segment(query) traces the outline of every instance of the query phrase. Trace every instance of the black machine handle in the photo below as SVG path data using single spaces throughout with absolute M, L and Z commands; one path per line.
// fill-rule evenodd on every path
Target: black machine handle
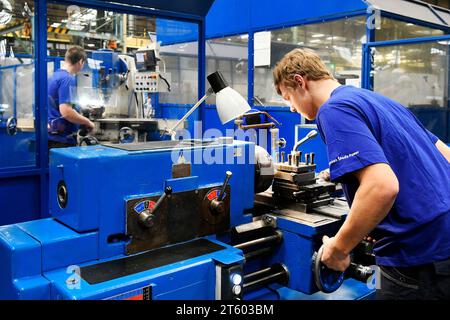
M 154 220 L 153 222 L 155 210 L 156 211 L 157 211 L 161 204 L 166 198 L 167 196 L 171 195 L 173 190 L 170 186 L 167 186 L 164 191 L 164 192 L 161 196 L 157 201 L 152 209 L 148 209 L 141 212 L 138 217 L 140 221 L 145 227 L 149 228 L 153 226 L 154 224 Z
M 218 198 L 219 201 L 223 201 L 223 200 L 225 196 L 225 191 L 229 183 L 229 181 L 232 175 L 232 173 L 231 171 L 227 171 L 226 174 L 226 176 L 223 184 L 221 190 L 220 194 Z
M 218 214 L 222 214 L 225 210 L 224 201 L 226 193 L 225 192 L 230 180 L 232 173 L 231 171 L 226 171 L 226 176 L 223 184 L 221 188 L 220 193 L 217 199 L 213 199 L 210 204 L 210 208 L 213 214 L 218 215 Z

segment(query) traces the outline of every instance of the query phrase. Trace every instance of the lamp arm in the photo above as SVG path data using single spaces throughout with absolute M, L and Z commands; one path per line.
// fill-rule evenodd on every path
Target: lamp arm
M 187 112 L 171 129 L 166 129 L 165 134 L 172 135 L 176 132 L 175 131 L 181 123 L 185 121 L 204 101 L 210 96 L 214 93 L 213 92 L 212 88 L 209 88 L 204 96 Z

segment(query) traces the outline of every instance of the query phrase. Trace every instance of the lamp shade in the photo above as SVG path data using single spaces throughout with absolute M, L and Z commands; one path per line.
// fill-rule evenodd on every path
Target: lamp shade
M 251 109 L 247 101 L 236 91 L 229 87 L 226 87 L 216 93 L 216 102 L 217 110 L 221 123 L 225 124 L 251 110 Z

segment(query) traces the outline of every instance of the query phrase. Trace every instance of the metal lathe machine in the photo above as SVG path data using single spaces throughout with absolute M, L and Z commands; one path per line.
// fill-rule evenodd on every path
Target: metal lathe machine
M 335 197 L 336 185 L 316 179 L 314 157 L 305 157 L 298 151 L 289 154 L 288 161 L 276 161 L 263 149 L 249 142 L 222 138 L 209 140 L 163 141 L 134 144 L 112 144 L 52 150 L 50 160 L 50 218 L 0 227 L 0 299 L 131 299 L 135 300 L 194 299 L 357 299 L 369 297 L 373 291 L 365 283 L 371 275 L 369 266 L 373 257 L 369 244 L 363 243 L 354 251 L 352 265 L 346 273 L 333 272 L 322 265 L 317 255 L 323 235 L 333 236 L 343 222 L 348 211 L 345 201 Z

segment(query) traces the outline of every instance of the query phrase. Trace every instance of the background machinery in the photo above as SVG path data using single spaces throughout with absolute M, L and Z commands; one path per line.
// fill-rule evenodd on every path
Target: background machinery
M 159 57 L 159 43 L 153 42 L 149 46 L 139 49 L 133 54 L 121 54 L 110 49 L 103 49 L 92 52 L 92 56 L 88 60 L 86 72 L 78 76 L 78 85 L 77 89 L 79 100 L 83 114 L 94 122 L 96 126 L 93 137 L 83 130 L 80 132 L 79 143 L 83 145 L 89 145 L 104 141 L 115 143 L 122 143 L 143 142 L 163 139 L 161 133 L 168 127 L 172 126 L 177 120 L 155 118 L 155 113 L 151 102 L 154 94 L 171 91 L 171 80 L 170 73 L 165 72 L 165 63 L 161 72 L 160 65 L 163 60 Z M 182 123 L 180 129 L 185 128 L 186 123 Z

